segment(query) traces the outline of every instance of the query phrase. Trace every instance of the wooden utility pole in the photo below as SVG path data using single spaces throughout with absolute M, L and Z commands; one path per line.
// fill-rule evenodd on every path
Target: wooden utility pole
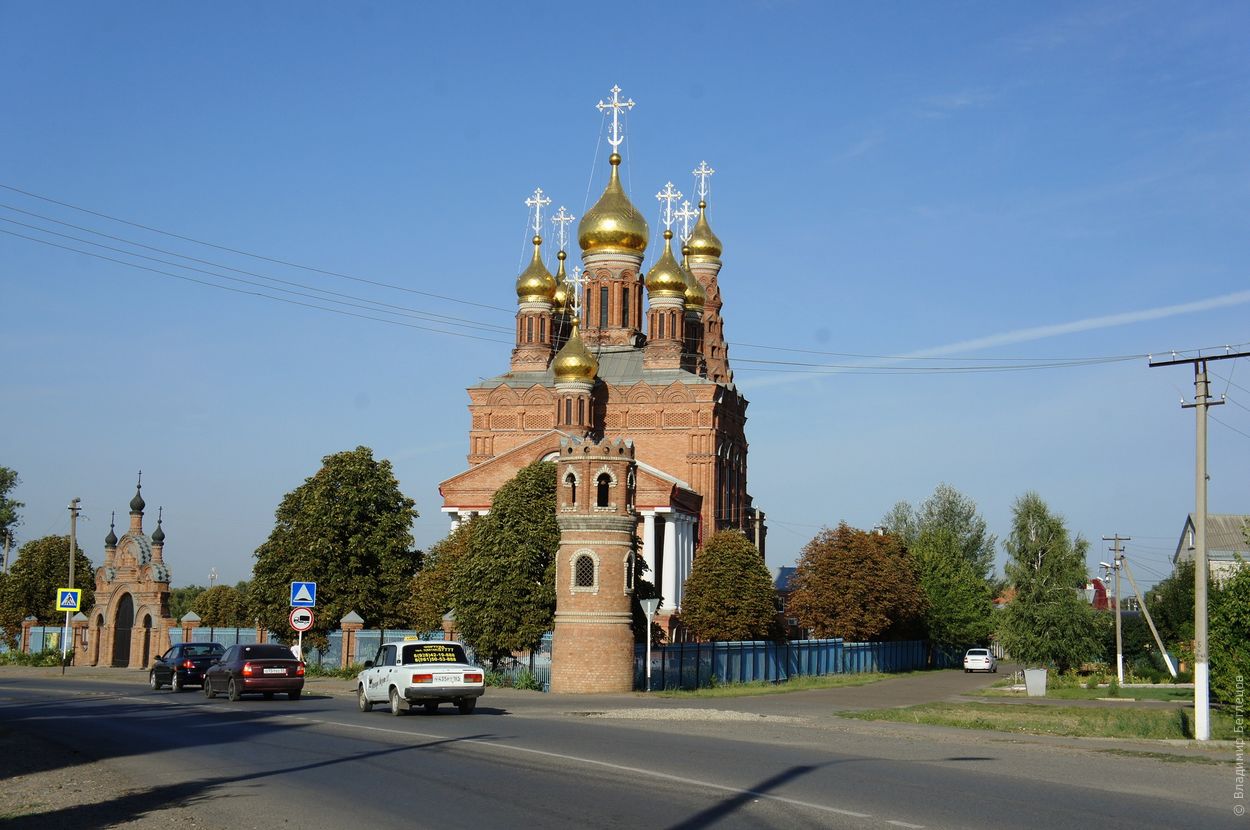
M 1195 738 L 1203 742 L 1210 739 L 1209 668 L 1208 643 L 1208 564 L 1206 540 L 1207 498 L 1207 410 L 1209 406 L 1224 404 L 1224 400 L 1210 401 L 1207 362 L 1213 361 L 1250 357 L 1250 352 L 1233 353 L 1227 350 L 1222 355 L 1181 358 L 1173 356 L 1170 360 L 1155 361 L 1151 355 L 1149 364 L 1151 368 L 1184 364 L 1193 364 L 1195 395 L 1193 403 L 1182 403 L 1182 408 L 1194 408 L 1196 413 L 1195 527 L 1194 550 L 1195 574 Z

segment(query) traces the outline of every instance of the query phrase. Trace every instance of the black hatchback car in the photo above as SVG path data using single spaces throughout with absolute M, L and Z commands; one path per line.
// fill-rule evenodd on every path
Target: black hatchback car
M 300 698 L 305 680 L 305 664 L 296 658 L 289 647 L 278 644 L 242 644 L 231 646 L 205 674 L 203 687 L 205 696 L 210 699 L 223 692 L 232 701 L 237 701 L 244 694 L 261 693 L 265 699 L 272 699 L 275 693 L 286 693 L 292 701 Z
M 202 686 L 206 669 L 224 654 L 226 648 L 218 643 L 184 643 L 173 646 L 154 663 L 149 674 L 149 684 L 154 691 L 168 685 L 175 692 L 180 692 L 187 686 Z

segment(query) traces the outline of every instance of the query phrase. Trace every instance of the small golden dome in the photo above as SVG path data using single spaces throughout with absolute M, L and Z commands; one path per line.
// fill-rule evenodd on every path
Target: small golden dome
M 723 250 L 721 241 L 712 231 L 707 221 L 706 214 L 706 202 L 701 200 L 699 204 L 700 214 L 695 226 L 687 243 L 692 258 L 697 261 L 702 260 L 719 260 Z
M 687 310 L 702 311 L 706 303 L 707 296 L 706 291 L 699 281 L 689 269 L 687 262 L 689 254 L 689 247 L 684 245 L 682 268 L 687 284 L 685 295 L 685 302 Z
M 564 251 L 559 251 L 557 255 L 558 261 L 558 268 L 554 277 L 556 288 L 553 297 L 553 311 L 558 314 L 564 314 L 569 310 L 571 298 L 573 297 L 574 289 L 567 279 L 564 263 L 567 255 Z
M 572 326 L 568 340 L 556 355 L 552 362 L 552 366 L 556 383 L 579 382 L 593 382 L 598 370 L 598 362 L 585 346 L 579 334 L 577 317 L 572 317 Z
M 653 299 L 659 298 L 684 297 L 688 287 L 683 270 L 673 256 L 671 248 L 672 230 L 665 230 L 664 235 L 665 240 L 663 253 L 648 272 L 645 281 L 649 297 Z
M 614 153 L 610 157 L 611 173 L 609 182 L 598 202 L 584 215 L 579 224 L 578 238 L 583 254 L 599 252 L 621 252 L 641 255 L 646 251 L 649 229 L 644 217 L 634 207 L 624 192 L 620 182 L 618 170 L 621 160 L 620 155 Z
M 540 253 L 542 238 L 537 235 L 533 237 L 534 251 L 532 260 L 528 267 L 518 277 L 515 285 L 518 302 L 552 302 L 556 291 L 556 283 L 555 279 L 542 263 Z

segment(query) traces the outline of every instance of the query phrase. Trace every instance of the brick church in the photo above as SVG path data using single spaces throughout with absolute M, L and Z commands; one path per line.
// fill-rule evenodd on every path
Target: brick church
M 559 460 L 562 446 L 624 441 L 632 445 L 628 487 L 639 548 L 662 598 L 659 622 L 681 608 L 683 585 L 703 538 L 718 530 L 739 527 L 764 553 L 764 514 L 755 508 L 747 488 L 746 399 L 733 382 L 723 324 L 720 286 L 722 243 L 711 229 L 707 213 L 708 177 L 713 171 L 703 163 L 694 171 L 700 198 L 697 211 L 687 202 L 675 211 L 676 192 L 671 183 L 658 195 L 663 232 L 660 253 L 644 268 L 650 237 L 648 222 L 627 196 L 619 176 L 621 134 L 619 114 L 634 105 L 613 88 L 611 101 L 599 105 L 611 118 L 608 182 L 600 198 L 577 225 L 581 264 L 566 270 L 565 227 L 572 219 L 562 207 L 552 219 L 559 244 L 554 275 L 544 263 L 541 213 L 548 200 L 539 189 L 526 203 L 531 207 L 533 257 L 516 281 L 516 338 L 508 371 L 468 387 L 470 425 L 468 469 L 440 483 L 444 511 L 454 525 L 489 511 L 495 490 L 535 460 Z M 617 487 L 617 472 L 584 479 L 560 466 L 561 511 L 595 498 L 595 488 Z M 674 223 L 681 241 L 674 245 Z

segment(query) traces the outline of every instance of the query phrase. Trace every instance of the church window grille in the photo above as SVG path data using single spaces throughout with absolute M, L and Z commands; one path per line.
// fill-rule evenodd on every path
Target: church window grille
M 579 397 L 577 405 L 578 421 L 577 420 L 578 425 L 585 425 L 585 400 Z
M 540 342 L 547 342 L 547 319 L 544 317 L 540 319 L 540 325 L 539 329 L 540 333 Z
M 572 398 L 566 398 L 564 402 L 565 404 L 565 416 L 564 418 L 565 424 L 572 424 Z
M 621 327 L 629 327 L 630 323 L 630 290 L 628 285 L 623 285 L 621 295 Z
M 594 588 L 596 581 L 596 569 L 594 560 L 591 556 L 582 554 L 576 558 L 574 566 L 574 587 L 579 588 Z
M 663 314 L 657 314 L 656 317 L 658 329 L 656 336 L 657 339 L 663 339 L 665 335 L 665 319 Z
M 533 325 L 534 321 L 532 317 L 526 317 L 526 343 L 532 343 L 534 334 Z
M 606 328 L 609 323 L 609 288 L 605 285 L 600 287 L 599 298 L 599 327 Z
M 597 488 L 597 507 L 609 507 L 609 494 L 611 483 L 611 477 L 606 473 L 602 473 L 596 478 Z

